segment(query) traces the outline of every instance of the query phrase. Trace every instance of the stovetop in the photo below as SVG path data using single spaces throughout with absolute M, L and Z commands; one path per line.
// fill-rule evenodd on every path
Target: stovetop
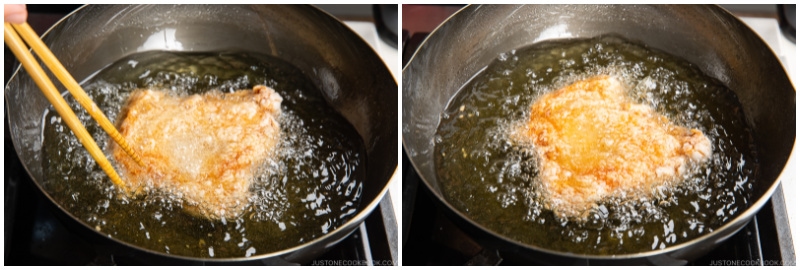
M 86 236 L 83 232 L 73 226 L 74 221 L 64 219 L 63 214 L 45 197 L 28 176 L 20 162 L 10 138 L 6 107 L 4 102 L 4 126 L 5 150 L 4 154 L 5 214 L 5 250 L 4 259 L 5 265 L 155 265 L 198 264 L 202 263 L 168 259 L 122 248 L 107 241 Z M 376 209 L 372 212 L 356 231 L 319 257 L 307 263 L 309 265 L 397 265 L 397 223 L 391 197 L 387 194 Z M 80 5 L 28 5 L 29 16 L 28 22 L 39 34 L 43 33 L 52 25 Z M 397 50 L 392 51 L 387 44 L 379 44 L 377 37 L 381 31 L 370 22 L 347 22 L 345 23 L 374 46 L 384 59 L 392 57 L 396 60 Z M 9 49 L 4 47 L 4 85 L 8 82 L 18 64 Z M 395 204 L 399 205 L 399 193 Z
M 537 262 L 529 260 L 520 260 L 489 247 L 483 247 L 446 217 L 445 210 L 439 209 L 441 205 L 422 182 L 404 152 L 402 160 L 403 172 L 403 265 L 528 265 Z M 693 265 L 796 265 L 791 231 L 787 209 L 793 212 L 793 205 L 787 205 L 786 200 L 794 204 L 795 184 L 795 168 L 789 168 L 783 177 L 784 184 L 788 180 L 788 198 L 784 198 L 784 188 L 779 186 L 770 201 L 751 220 L 744 228 L 704 256 L 686 264 Z M 404 67 L 417 48 L 434 28 L 461 7 L 453 5 L 403 5 L 403 43 L 402 62 Z M 794 74 L 794 43 L 783 39 L 776 19 L 754 18 L 740 18 L 763 37 L 778 55 L 790 74 Z M 578 265 L 589 263 L 577 261 Z M 780 54 L 781 50 L 789 53 Z

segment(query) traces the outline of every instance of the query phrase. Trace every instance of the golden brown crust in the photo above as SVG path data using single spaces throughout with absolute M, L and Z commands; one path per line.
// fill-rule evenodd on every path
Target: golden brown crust
M 710 141 L 699 130 L 686 128 L 674 125 L 666 118 L 647 106 L 629 101 L 621 84 L 614 77 L 598 76 L 577 82 L 543 96 L 531 105 L 531 117 L 520 133 L 535 145 L 541 161 L 539 188 L 545 205 L 560 216 L 575 217 L 582 216 L 599 202 L 617 194 L 627 194 L 637 196 L 652 196 L 651 189 L 657 186 L 671 186 L 678 184 L 689 163 L 704 162 L 710 156 L 711 148 Z
M 120 132 L 140 156 L 146 167 L 139 166 L 118 147 L 113 147 L 112 155 L 121 167 L 132 197 L 153 190 L 175 194 L 182 197 L 187 208 L 199 215 L 214 219 L 235 217 L 241 214 L 248 204 L 250 183 L 254 176 L 254 171 L 276 148 L 280 132 L 278 120 L 282 98 L 270 88 L 260 85 L 251 90 L 242 90 L 229 94 L 214 91 L 200 95 L 181 97 L 170 96 L 164 92 L 149 90 L 138 90 L 132 93 L 119 125 Z

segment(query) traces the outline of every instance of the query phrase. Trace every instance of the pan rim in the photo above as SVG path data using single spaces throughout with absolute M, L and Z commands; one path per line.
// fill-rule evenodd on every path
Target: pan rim
M 443 205 L 460 219 L 467 222 L 471 226 L 477 228 L 493 237 L 521 248 L 537 252 L 569 258 L 595 260 L 619 260 L 644 259 L 672 253 L 703 242 L 710 241 L 719 234 L 729 233 L 723 237 L 713 242 L 715 246 L 742 229 L 754 216 L 772 197 L 777 188 L 786 177 L 788 165 L 797 157 L 798 148 L 793 146 L 779 174 L 773 179 L 771 184 L 757 200 L 750 204 L 746 210 L 740 213 L 734 218 L 725 222 L 722 226 L 718 227 L 712 232 L 703 234 L 688 241 L 662 249 L 634 253 L 603 255 L 574 253 L 555 250 L 534 245 L 523 243 L 496 232 L 474 221 L 444 198 L 440 189 L 435 189 L 433 182 L 420 172 L 419 166 L 409 154 L 409 160 L 411 165 L 428 190 L 433 194 L 437 201 Z M 467 5 L 457 11 L 447 18 L 426 36 L 404 66 L 402 72 L 404 77 L 412 68 L 411 64 L 421 51 L 424 46 L 449 22 L 455 17 L 469 9 L 479 9 L 473 5 Z M 733 18 L 739 23 L 745 25 L 740 19 L 718 5 L 711 5 L 712 8 Z M 748 31 L 758 38 L 762 44 L 767 47 L 772 54 L 772 58 L 777 59 L 774 53 L 759 35 L 752 33 L 752 29 L 747 27 Z M 405 135 L 402 142 L 404 150 L 408 149 Z M 796 136 L 793 145 L 797 145 Z M 787 70 L 781 65 L 782 70 Z
M 335 245 L 356 231 L 359 227 L 381 202 L 388 192 L 391 185 L 398 178 L 399 166 L 397 159 L 394 159 L 394 169 L 374 198 L 366 204 L 361 203 L 364 207 L 355 215 L 335 229 L 309 241 L 289 248 L 268 253 L 259 254 L 246 257 L 242 254 L 238 257 L 209 258 L 172 254 L 137 246 L 120 239 L 112 237 L 97 231 L 55 201 L 51 194 L 45 190 L 39 181 L 34 180 L 27 164 L 20 162 L 26 173 L 41 194 L 45 196 L 51 205 L 56 207 L 59 211 L 78 223 L 81 227 L 90 231 L 95 235 L 140 252 L 168 258 L 194 262 L 225 263 L 280 259 L 288 259 L 286 263 L 294 263 L 290 257 L 298 251 L 323 244 L 325 249 Z M 397 88 L 397 79 L 392 76 L 386 65 L 375 50 L 360 36 L 356 33 L 341 20 L 327 12 L 313 5 L 297 5 L 303 6 L 325 15 L 331 20 L 337 23 L 349 34 L 369 49 L 366 53 L 379 60 L 383 65 L 385 73 L 389 75 L 392 84 Z M 86 4 L 78 8 L 61 18 L 40 36 L 45 37 L 57 27 L 91 5 Z M 16 153 L 20 152 L 20 146 L 14 136 L 10 136 L 12 144 Z M 18 66 L 9 78 L 9 84 L 18 76 L 22 67 Z M 8 91 L 4 91 L 6 109 L 10 105 Z M 9 117 L 7 122 L 11 128 L 11 118 Z M 365 182 L 371 179 L 364 179 Z

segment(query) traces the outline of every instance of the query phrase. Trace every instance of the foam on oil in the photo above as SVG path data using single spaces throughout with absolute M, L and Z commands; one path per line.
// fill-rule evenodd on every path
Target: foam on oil
M 166 253 L 197 257 L 245 257 L 282 250 L 310 241 L 335 229 L 356 214 L 360 199 L 365 168 L 363 143 L 353 127 L 327 104 L 321 94 L 298 69 L 279 59 L 250 53 L 198 53 L 148 52 L 129 56 L 103 69 L 82 85 L 87 92 L 110 119 L 116 119 L 131 92 L 138 88 L 158 89 L 179 96 L 201 93 L 215 89 L 227 93 L 261 84 L 271 87 L 283 97 L 282 114 L 279 119 L 282 136 L 275 154 L 260 166 L 252 183 L 249 207 L 243 215 L 233 220 L 209 220 L 193 216 L 183 211 L 180 195 L 169 192 L 152 192 L 141 198 L 131 199 L 122 197 L 53 110 L 45 111 L 44 146 L 46 180 L 42 183 L 54 199 L 74 215 L 104 234 L 138 246 Z M 109 138 L 70 95 L 66 99 L 98 143 L 110 157 Z
M 736 216 L 748 207 L 757 165 L 755 151 L 740 105 L 734 93 L 685 61 L 611 35 L 593 39 L 544 42 L 502 54 L 483 71 L 463 87 L 446 108 L 434 139 L 437 173 L 446 198 L 469 217 L 498 233 L 521 242 L 550 249 L 581 254 L 627 254 L 666 248 L 710 232 Z M 511 133 L 528 119 L 531 104 L 540 96 L 582 79 L 601 74 L 615 76 L 630 88 L 628 95 L 634 101 L 651 107 L 677 125 L 701 130 L 712 142 L 712 156 L 705 165 L 688 168 L 681 185 L 653 187 L 654 200 L 635 194 L 616 194 L 589 211 L 585 218 L 573 219 L 558 217 L 543 206 L 537 188 L 539 167 L 537 153 L 529 143 L 512 139 Z

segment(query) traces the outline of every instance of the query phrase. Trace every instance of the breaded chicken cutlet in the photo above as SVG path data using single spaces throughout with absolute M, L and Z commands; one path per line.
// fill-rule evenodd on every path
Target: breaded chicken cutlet
M 598 203 L 614 196 L 653 196 L 653 188 L 660 186 L 670 187 L 680 183 L 688 166 L 706 161 L 711 154 L 711 142 L 700 130 L 678 126 L 646 105 L 633 103 L 626 96 L 626 90 L 618 80 L 609 76 L 596 76 L 567 86 L 542 96 L 532 104 L 530 118 L 519 134 L 533 143 L 540 158 L 539 182 L 535 184 L 546 208 L 553 210 L 558 216 L 579 218 Z
M 249 191 L 257 167 L 274 152 L 280 137 L 280 129 L 278 121 L 282 99 L 273 89 L 259 84 L 251 90 L 241 90 L 228 94 L 214 91 L 200 95 L 177 97 L 161 91 L 137 90 L 132 93 L 119 121 L 119 131 L 141 158 L 145 166 L 140 166 L 115 144 L 111 154 L 122 168 L 127 194 L 133 196 L 153 191 L 171 193 L 181 197 L 185 208 L 194 214 L 212 219 L 232 218 L 241 214 L 248 205 Z

